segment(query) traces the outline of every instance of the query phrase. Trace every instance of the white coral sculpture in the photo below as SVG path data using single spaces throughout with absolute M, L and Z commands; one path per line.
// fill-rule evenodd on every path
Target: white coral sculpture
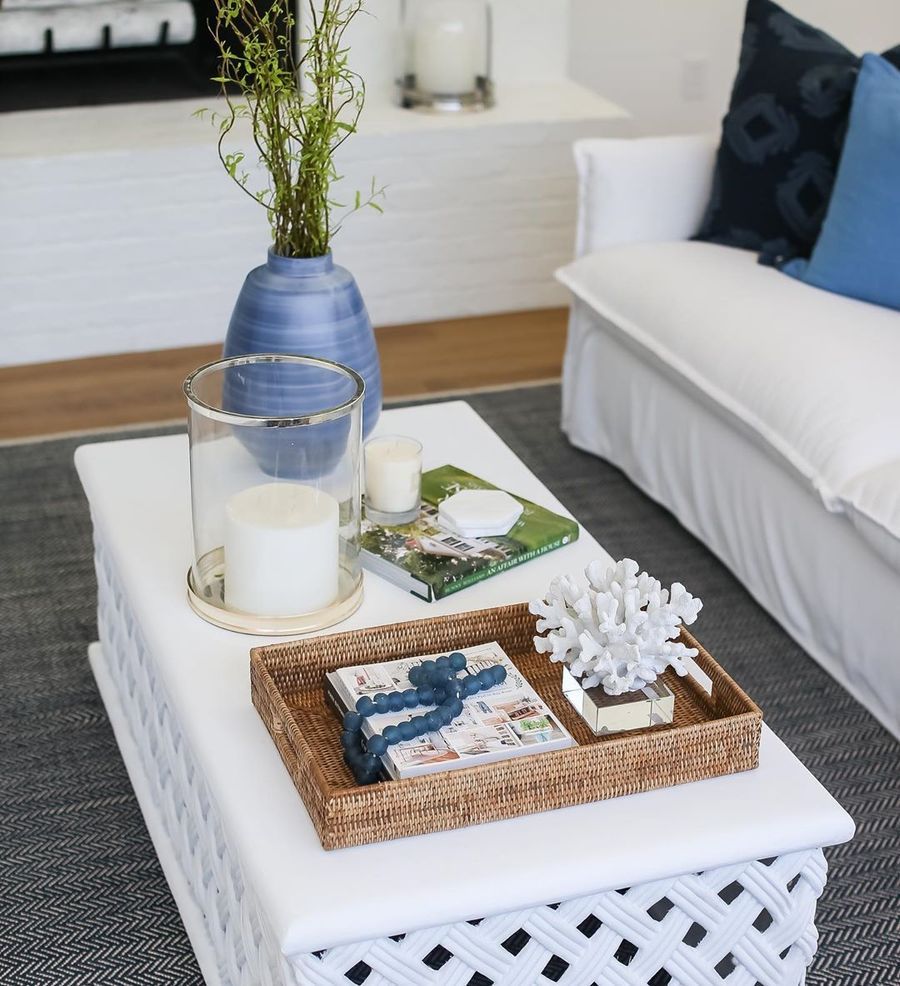
M 530 612 L 539 617 L 535 642 L 536 651 L 548 654 L 551 661 L 564 663 L 585 689 L 601 685 L 608 694 L 617 695 L 643 688 L 670 666 L 682 677 L 688 673 L 683 658 L 696 656 L 698 651 L 677 641 L 681 624 L 693 624 L 703 604 L 676 581 L 668 591 L 645 571 L 639 574 L 639 565 L 633 559 L 622 559 L 613 568 L 595 560 L 584 569 L 588 584 L 584 587 L 565 575 L 551 581 L 546 598 L 533 600 L 529 605 Z

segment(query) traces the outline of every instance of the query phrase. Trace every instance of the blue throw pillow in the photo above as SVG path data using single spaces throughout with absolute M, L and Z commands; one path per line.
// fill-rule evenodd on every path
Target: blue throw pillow
M 777 258 L 808 257 L 818 237 L 834 181 L 861 59 L 827 34 L 789 13 L 771 0 L 748 0 L 739 66 L 718 149 L 712 193 L 697 239 L 762 252 L 761 262 L 772 263 Z M 884 53 L 888 59 L 900 68 L 900 45 Z
M 900 310 L 900 72 L 882 57 L 868 53 L 864 58 L 854 93 L 848 131 L 833 191 L 821 233 L 809 260 L 792 260 L 782 266 L 783 271 L 804 282 L 833 292 Z

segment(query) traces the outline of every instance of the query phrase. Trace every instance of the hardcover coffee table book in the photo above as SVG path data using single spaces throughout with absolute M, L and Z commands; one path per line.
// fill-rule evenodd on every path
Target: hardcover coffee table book
M 364 567 L 425 601 L 435 601 L 570 543 L 578 538 L 579 528 L 576 522 L 519 496 L 513 496 L 523 507 L 520 517 L 507 534 L 500 536 L 465 538 L 441 526 L 438 517 L 439 502 L 462 490 L 498 490 L 496 486 L 458 467 L 445 465 L 422 474 L 422 504 L 419 517 L 411 523 L 395 527 L 379 526 L 364 516 L 360 542 Z
M 496 641 L 460 650 L 467 660 L 467 673 L 473 675 L 486 668 L 501 664 L 507 671 L 506 681 L 487 692 L 463 699 L 463 713 L 448 726 L 389 748 L 381 759 L 390 778 L 405 778 L 504 760 L 513 757 L 561 749 L 574 745 L 575 741 L 536 693 Z M 383 692 L 401 691 L 412 687 L 408 677 L 409 669 L 425 660 L 438 658 L 438 653 L 396 661 L 344 668 L 326 674 L 326 691 L 340 715 L 355 708 L 359 698 Z M 363 732 L 368 737 L 409 720 L 421 710 L 374 715 L 364 721 Z

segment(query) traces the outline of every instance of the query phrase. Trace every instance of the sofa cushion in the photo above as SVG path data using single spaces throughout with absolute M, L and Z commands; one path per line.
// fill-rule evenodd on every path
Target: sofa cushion
M 895 371 L 900 362 L 900 313 L 817 290 L 758 264 L 752 252 L 700 242 L 632 244 L 610 247 L 578 260 L 557 272 L 558 279 L 611 326 L 629 338 L 668 372 L 786 462 L 815 489 L 829 511 L 848 510 L 869 520 L 893 539 L 900 539 L 900 497 L 873 493 L 891 463 L 900 462 L 900 393 Z M 897 558 L 896 544 L 887 552 Z M 871 486 L 860 482 L 868 474 Z
M 748 0 L 739 65 L 727 113 L 724 119 L 711 198 L 698 239 L 762 251 L 765 258 L 808 256 L 815 242 L 825 214 L 838 163 L 860 59 L 828 34 L 810 25 L 769 0 Z M 885 55 L 900 65 L 900 46 Z
M 849 482 L 843 491 L 843 502 L 850 519 L 860 533 L 882 556 L 895 569 L 900 572 L 900 458 L 863 473 Z
M 900 71 L 884 59 L 872 54 L 867 54 L 855 89 L 849 127 L 834 189 L 824 224 L 810 260 L 798 258 L 788 262 L 780 269 L 806 283 L 831 291 L 900 310 L 900 129 Z

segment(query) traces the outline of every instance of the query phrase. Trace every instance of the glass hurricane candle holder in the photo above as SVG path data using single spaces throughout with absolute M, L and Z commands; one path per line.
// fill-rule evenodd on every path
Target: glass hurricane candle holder
M 402 61 L 398 83 L 400 106 L 421 110 L 442 111 L 482 110 L 493 105 L 494 97 L 491 75 L 492 23 L 490 4 L 485 0 L 403 0 L 401 8 Z
M 359 476 L 364 382 L 358 374 L 341 364 L 305 356 L 256 355 L 220 360 L 197 369 L 185 380 L 184 391 L 188 402 L 194 559 L 188 577 L 189 603 L 202 618 L 224 628 L 254 634 L 289 634 L 316 630 L 342 621 L 357 609 L 362 599 L 362 573 L 359 552 L 361 501 Z M 251 413 L 254 406 L 267 408 L 265 415 Z

